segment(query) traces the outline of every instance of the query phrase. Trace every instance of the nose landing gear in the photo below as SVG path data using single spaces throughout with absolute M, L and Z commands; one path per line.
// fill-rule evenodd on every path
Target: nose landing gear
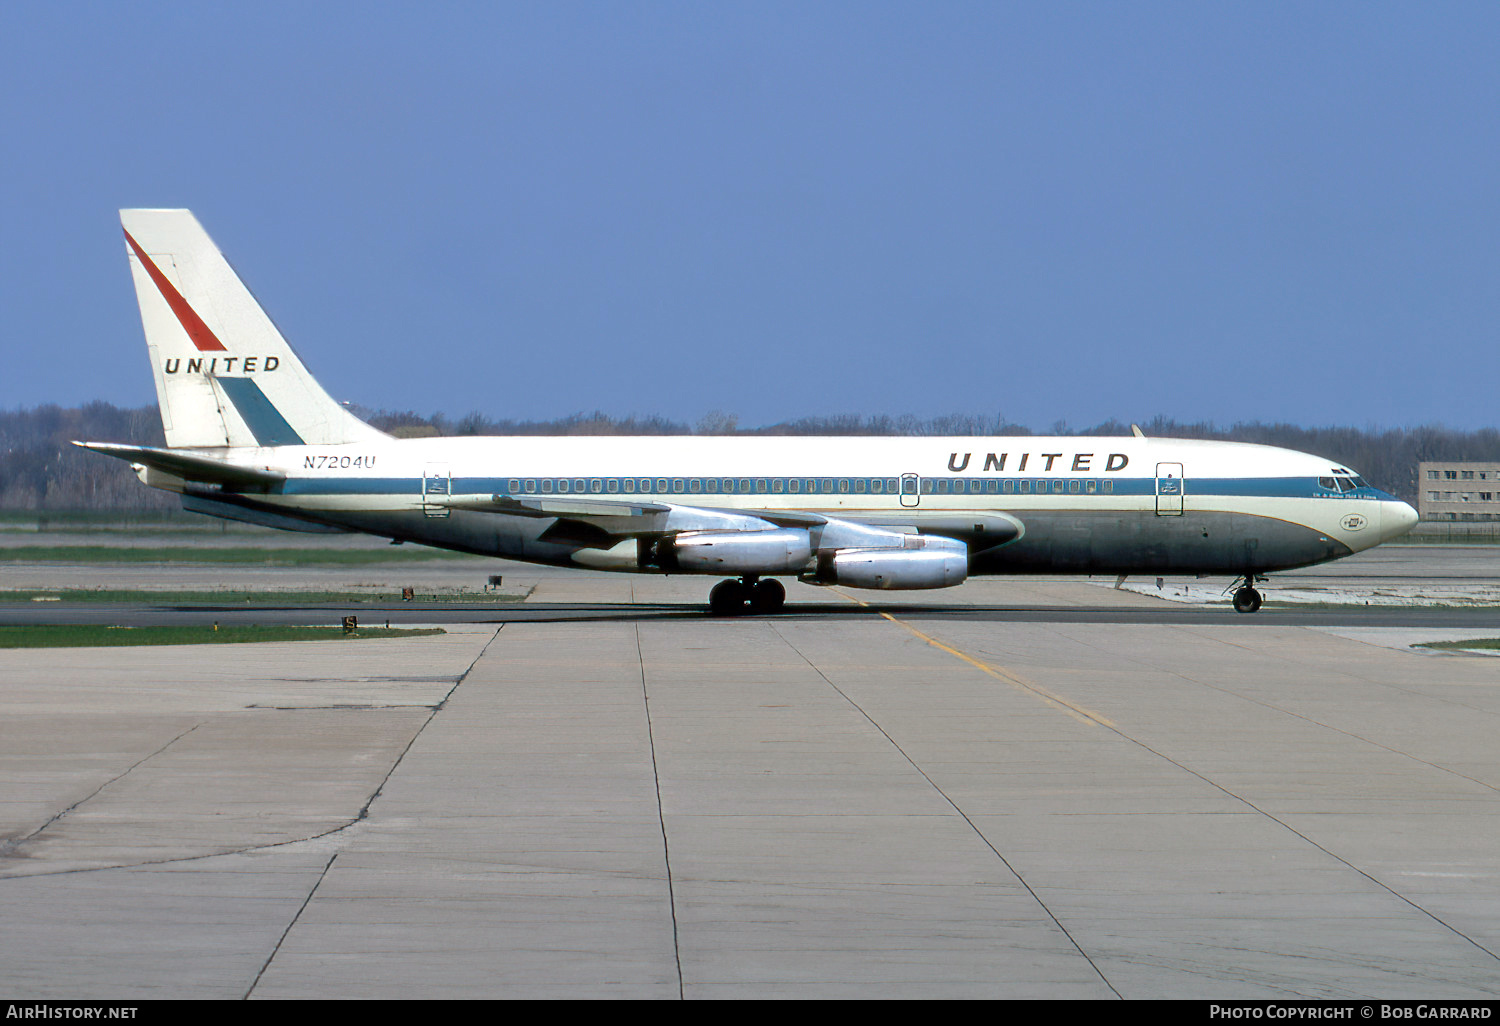
M 721 582 L 710 591 L 709 602 L 711 614 L 718 616 L 740 615 L 745 612 L 747 603 L 750 612 L 763 615 L 779 612 L 783 607 L 786 593 L 783 585 L 775 579 L 760 580 L 751 575 L 739 580 L 730 579 Z
M 1235 588 L 1232 601 L 1234 609 L 1239 613 L 1245 614 L 1257 612 L 1261 608 L 1262 602 L 1262 595 L 1254 586 L 1257 580 L 1265 581 L 1264 577 L 1257 578 L 1255 574 L 1248 574 L 1240 579 L 1243 583 Z

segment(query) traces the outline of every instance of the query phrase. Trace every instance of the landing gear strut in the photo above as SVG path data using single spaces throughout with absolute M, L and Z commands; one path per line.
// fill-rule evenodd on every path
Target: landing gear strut
M 717 616 L 738 615 L 745 612 L 747 603 L 751 612 L 758 614 L 779 613 L 785 602 L 785 587 L 775 579 L 760 580 L 751 575 L 739 580 L 730 579 L 721 582 L 711 590 L 709 598 L 710 612 Z
M 1257 612 L 1262 606 L 1262 595 L 1254 586 L 1258 577 L 1252 573 L 1242 578 L 1243 583 L 1234 590 L 1233 599 L 1233 606 L 1236 611 L 1243 614 Z M 1259 580 L 1266 580 L 1262 576 Z

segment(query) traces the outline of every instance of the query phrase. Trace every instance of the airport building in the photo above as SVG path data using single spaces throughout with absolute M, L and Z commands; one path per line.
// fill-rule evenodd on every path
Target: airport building
M 1418 508 L 1421 521 L 1500 521 L 1500 462 L 1420 462 L 1418 477 Z

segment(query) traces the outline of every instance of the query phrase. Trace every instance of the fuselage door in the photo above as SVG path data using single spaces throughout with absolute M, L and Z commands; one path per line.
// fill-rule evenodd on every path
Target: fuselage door
M 920 503 L 920 477 L 912 472 L 901 476 L 900 481 L 900 504 L 904 507 L 917 507 Z
M 442 504 L 452 493 L 451 472 L 447 464 L 427 464 L 424 468 L 422 483 L 423 514 L 430 517 L 446 517 L 450 515 L 450 509 Z
M 1184 489 L 1183 468 L 1181 463 L 1158 463 L 1156 471 L 1156 515 L 1179 516 L 1184 513 Z

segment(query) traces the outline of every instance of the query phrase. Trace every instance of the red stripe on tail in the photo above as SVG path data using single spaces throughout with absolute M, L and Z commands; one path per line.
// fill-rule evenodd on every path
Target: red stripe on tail
M 226 351 L 226 348 L 128 232 L 125 231 L 127 241 L 192 341 L 199 351 Z

